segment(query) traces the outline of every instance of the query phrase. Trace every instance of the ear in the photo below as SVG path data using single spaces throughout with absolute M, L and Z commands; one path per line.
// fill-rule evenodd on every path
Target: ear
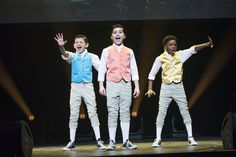
M 86 48 L 88 48 L 89 44 L 88 42 L 86 45 Z
M 126 36 L 124 33 L 124 38 L 125 40 Z

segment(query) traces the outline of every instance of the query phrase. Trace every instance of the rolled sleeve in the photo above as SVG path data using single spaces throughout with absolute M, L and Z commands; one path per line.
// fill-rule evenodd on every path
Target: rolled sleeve
M 94 68 L 98 71 L 99 69 L 100 64 L 100 60 L 98 56 L 94 54 L 91 54 L 92 58 L 92 64 Z
M 102 50 L 104 51 L 102 52 L 100 64 L 98 72 L 98 81 L 104 81 L 105 79 L 105 74 L 107 70 L 106 65 L 107 65 L 108 53 L 108 49 L 107 48 Z
M 71 61 L 73 57 L 73 53 L 68 51 L 65 52 L 68 53 L 68 57 L 66 57 L 62 55 L 61 55 L 63 60 L 68 61 L 66 62 L 71 63 Z
M 158 72 L 161 66 L 160 59 L 160 57 L 157 57 L 154 62 L 152 66 L 151 70 L 148 76 L 148 79 L 151 80 L 155 80 L 156 75 Z
M 180 52 L 180 60 L 184 63 L 188 58 L 194 54 L 198 53 L 195 51 L 195 47 L 193 46 L 188 49 L 182 50 Z
M 133 81 L 138 80 L 139 80 L 139 77 L 137 65 L 134 54 L 133 50 L 131 50 L 130 65 L 131 72 L 131 76 Z

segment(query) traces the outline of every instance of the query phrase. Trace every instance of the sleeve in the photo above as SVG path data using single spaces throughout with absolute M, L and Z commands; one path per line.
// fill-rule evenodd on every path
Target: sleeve
M 107 66 L 108 53 L 108 49 L 106 48 L 105 50 L 104 48 L 101 56 L 101 60 L 98 72 L 98 81 L 104 81 L 105 79 L 105 74 L 107 70 L 106 64 Z
M 99 69 L 100 64 L 100 60 L 98 56 L 94 54 L 91 54 L 92 58 L 92 64 L 94 68 L 98 71 Z
M 151 80 L 155 80 L 156 75 L 158 72 L 161 66 L 160 57 L 157 57 L 154 62 L 152 66 L 151 70 L 148 76 L 148 79 Z
M 194 54 L 196 54 L 195 48 L 193 45 L 192 47 L 188 48 L 190 49 L 180 50 L 180 60 L 184 63 L 188 58 L 189 60 L 189 56 L 190 57 Z
M 61 55 L 63 60 L 68 61 L 66 62 L 71 63 L 74 53 L 67 51 L 65 51 L 69 54 L 68 57 L 66 57 L 62 55 Z
M 139 77 L 137 65 L 134 54 L 133 50 L 129 49 L 131 50 L 130 63 L 131 76 L 133 81 L 138 80 L 139 80 Z

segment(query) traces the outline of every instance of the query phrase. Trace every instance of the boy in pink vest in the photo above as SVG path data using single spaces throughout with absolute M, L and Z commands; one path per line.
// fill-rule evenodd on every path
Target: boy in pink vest
M 183 50 L 177 50 L 177 38 L 172 35 L 167 35 L 163 40 L 164 51 L 161 55 L 156 58 L 148 77 L 149 80 L 148 91 L 145 95 L 149 97 L 156 94 L 155 93 L 152 88 L 155 77 L 161 67 L 162 69 L 162 83 L 160 91 L 159 102 L 159 109 L 158 114 L 156 120 L 156 138 L 153 143 L 152 147 L 161 147 L 161 134 L 164 122 L 165 117 L 170 103 L 173 99 L 177 103 L 185 125 L 187 131 L 188 137 L 188 141 L 190 146 L 195 146 L 199 144 L 193 139 L 192 133 L 192 121 L 188 109 L 187 105 L 187 101 L 184 89 L 182 80 L 183 72 L 183 63 L 192 55 L 196 53 L 200 50 L 209 47 L 213 47 L 213 43 L 210 37 L 208 37 L 209 41 L 208 42 L 192 46 L 191 48 Z
M 122 133 L 123 141 L 123 149 L 136 149 L 137 147 L 136 145 L 132 144 L 129 140 L 130 116 L 130 109 L 132 97 L 132 93 L 131 78 L 134 83 L 134 90 L 133 94 L 134 98 L 138 97 L 140 93 L 139 86 L 139 81 L 138 83 L 139 78 L 137 66 L 133 50 L 123 45 L 123 41 L 126 37 L 123 26 L 119 24 L 115 24 L 112 28 L 111 38 L 113 42 L 113 44 L 103 50 L 101 57 L 101 63 L 99 69 L 98 77 L 99 85 L 99 93 L 102 95 L 107 97 L 108 121 L 109 136 L 110 140 L 107 150 L 115 150 L 116 146 L 115 147 L 116 142 L 115 138 L 117 126 L 118 114 L 120 117 L 120 124 Z M 105 74 L 106 76 L 106 90 L 104 87 Z

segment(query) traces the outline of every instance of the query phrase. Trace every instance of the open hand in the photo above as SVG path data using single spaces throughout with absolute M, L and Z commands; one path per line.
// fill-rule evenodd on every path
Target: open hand
M 54 38 L 57 42 L 59 46 L 64 46 L 67 41 L 64 41 L 63 37 L 63 33 L 57 33 L 55 37 Z

